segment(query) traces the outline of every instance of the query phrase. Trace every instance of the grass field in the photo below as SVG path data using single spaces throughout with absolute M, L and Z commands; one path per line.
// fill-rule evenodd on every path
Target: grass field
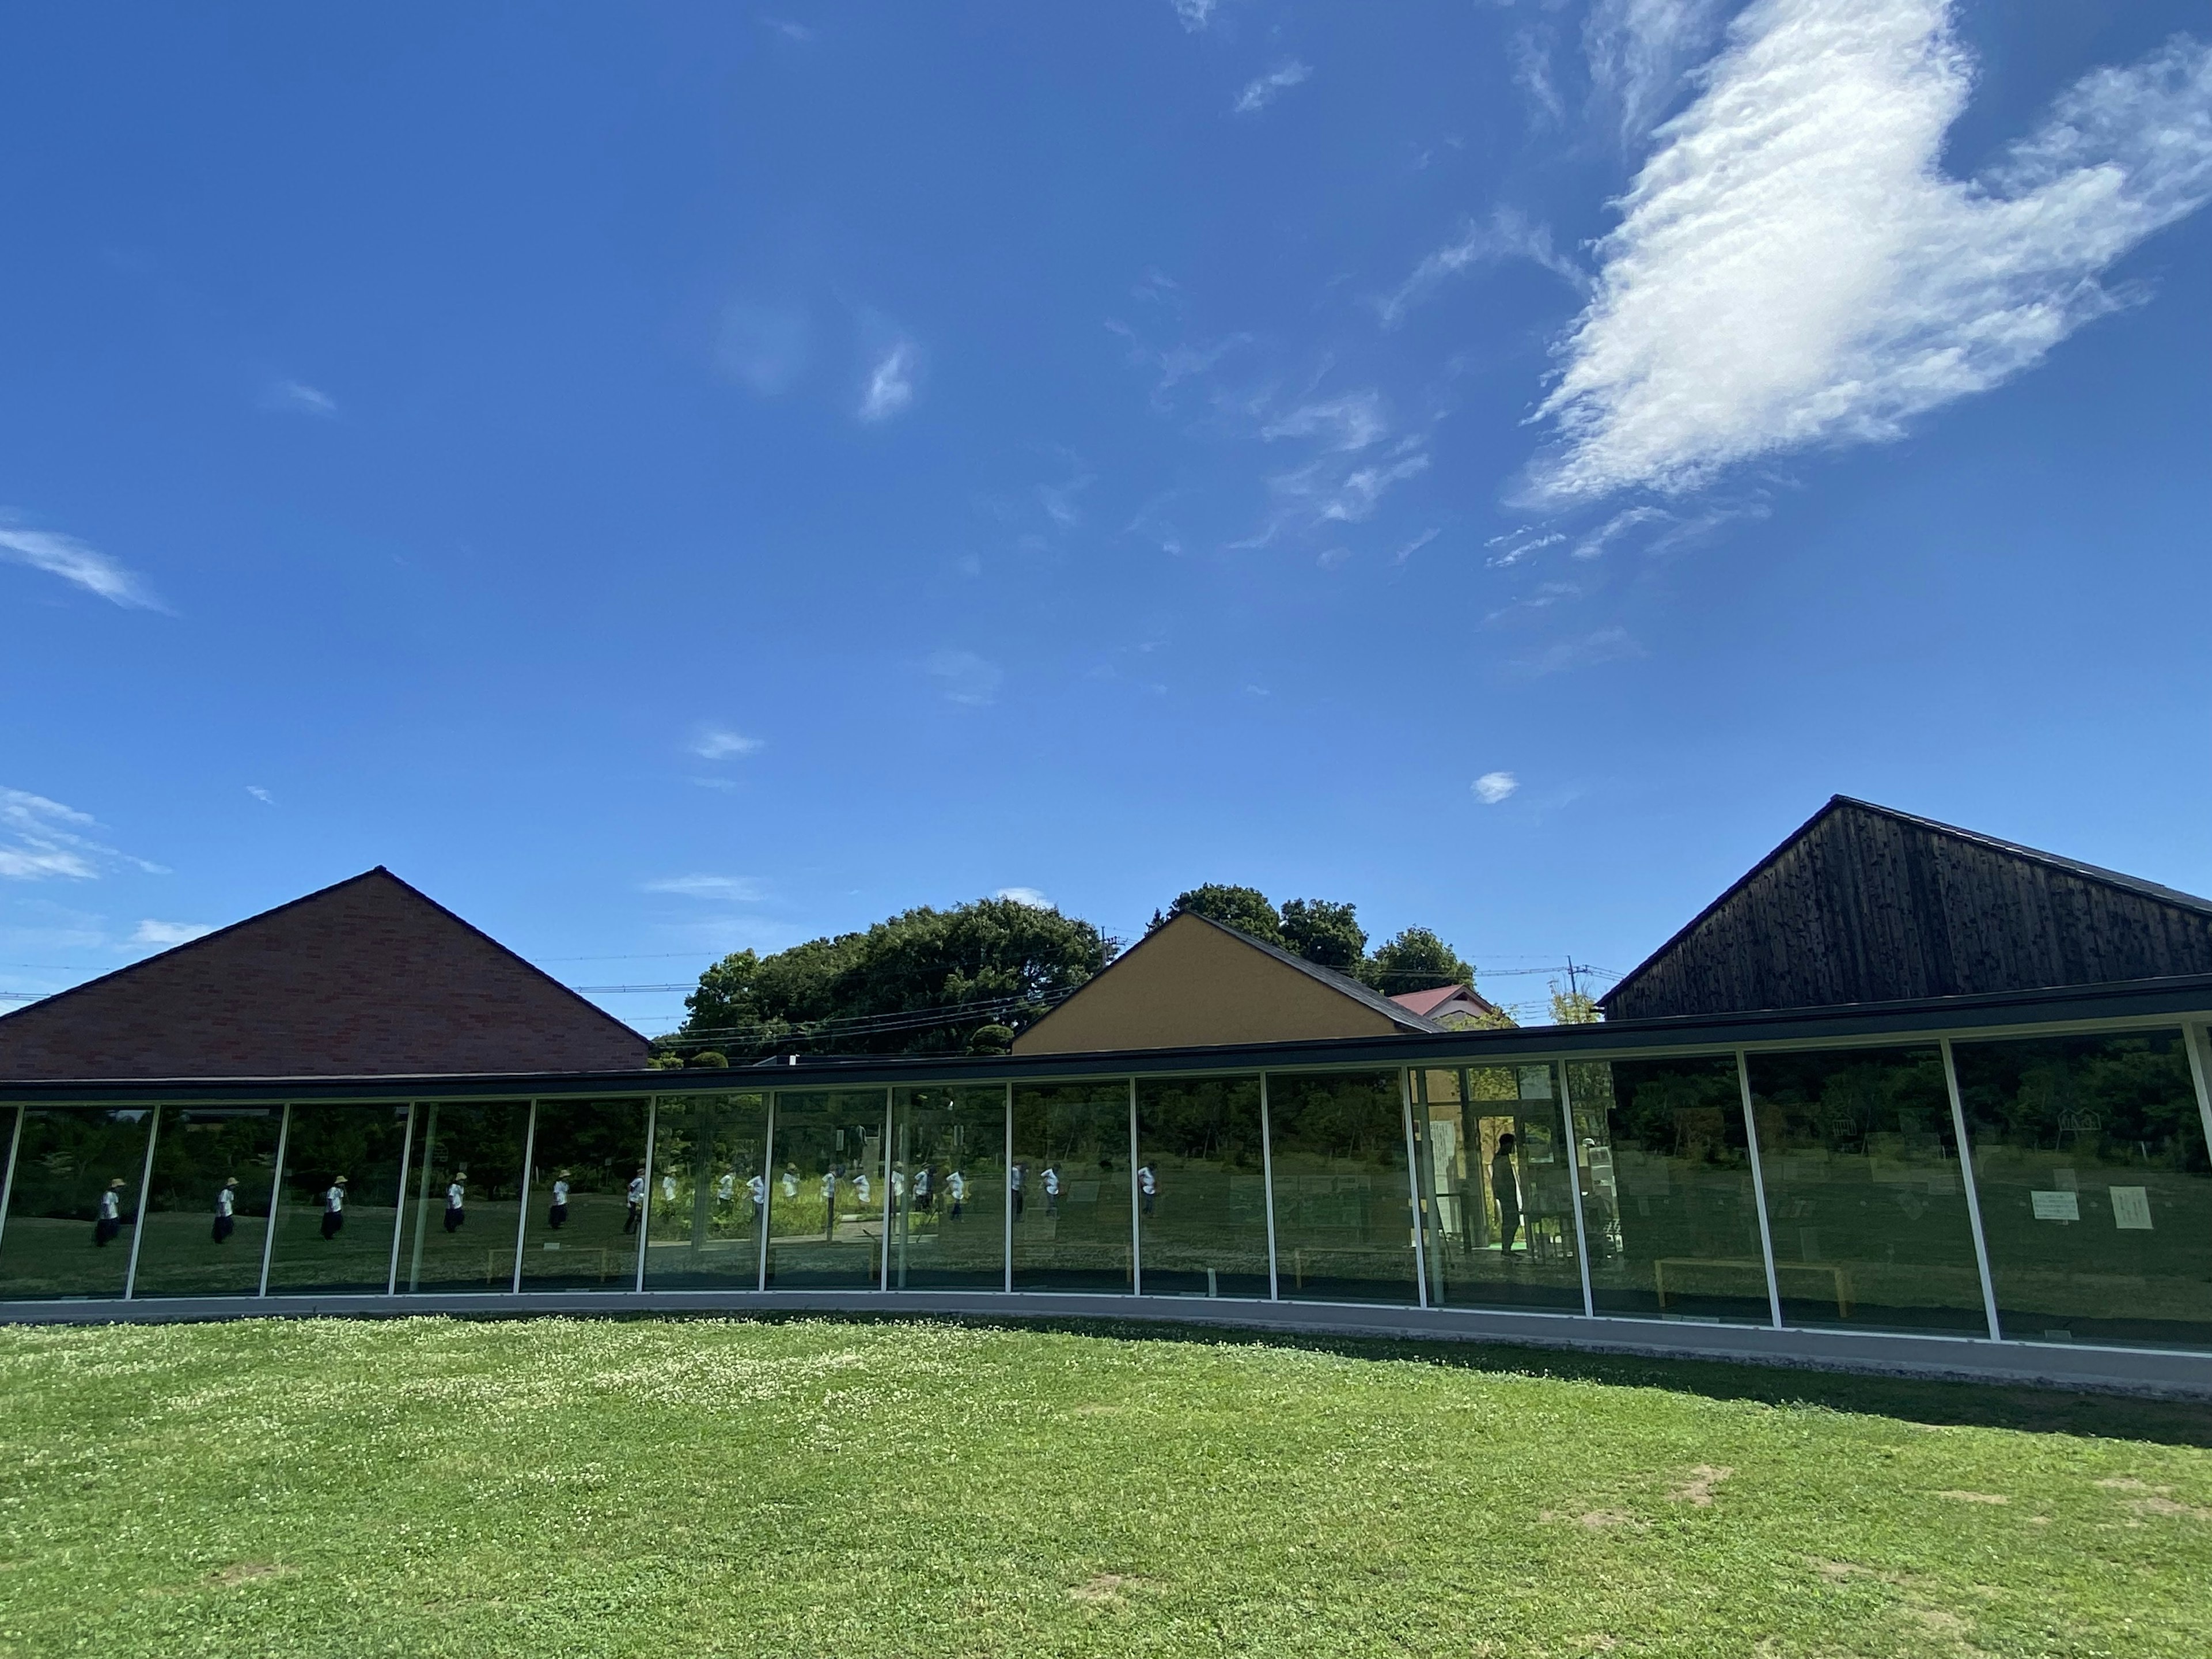
M 1657 1362 L 1376 1345 L 1321 1347 L 1176 1335 L 897 1323 L 407 1320 L 0 1330 L 0 1650 L 10 1654 L 858 1656 L 1152 1654 L 2203 1656 L 2212 1638 L 2212 1413 L 2194 1407 Z

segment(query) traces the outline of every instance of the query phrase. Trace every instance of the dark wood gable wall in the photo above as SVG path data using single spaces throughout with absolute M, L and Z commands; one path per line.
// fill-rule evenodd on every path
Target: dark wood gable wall
M 1655 1018 L 1989 993 L 2212 972 L 2212 915 L 1937 826 L 1838 800 L 1705 915 L 1609 994 L 1604 1006 L 1612 1018 Z

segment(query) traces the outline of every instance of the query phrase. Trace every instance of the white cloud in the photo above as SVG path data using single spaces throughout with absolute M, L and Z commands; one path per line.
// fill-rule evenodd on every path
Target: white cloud
M 1609 544 L 1621 535 L 1643 524 L 1667 520 L 1673 516 L 1662 509 L 1647 505 L 1628 508 L 1614 514 L 1595 530 L 1584 537 L 1572 550 L 1571 556 L 1577 559 L 1590 559 L 1599 556 Z
M 83 880 L 97 878 L 104 868 L 118 864 L 128 865 L 149 873 L 167 873 L 160 866 L 124 854 L 92 838 L 84 832 L 100 828 L 94 819 L 61 803 L 27 792 L 0 787 L 0 879 L 38 880 L 55 878 Z
M 1549 227 L 1532 223 L 1515 210 L 1499 209 L 1487 222 L 1468 220 L 1455 240 L 1424 257 L 1395 292 L 1374 302 L 1385 327 L 1396 326 L 1413 306 L 1451 277 L 1474 268 L 1517 258 L 1531 261 L 1562 277 L 1580 291 L 1589 289 L 1589 277 L 1554 248 Z
M 1310 66 L 1293 59 L 1253 80 L 1245 86 L 1234 106 L 1234 112 L 1239 114 L 1256 113 L 1275 100 L 1283 92 L 1303 83 L 1311 76 Z
M 709 727 L 702 730 L 690 744 L 691 751 L 701 757 L 714 760 L 756 753 L 764 747 L 764 740 L 741 734 L 723 728 Z
M 965 706 L 984 706 L 994 702 L 1005 676 L 1001 669 L 971 651 L 946 649 L 933 653 L 925 665 L 927 672 L 938 680 L 947 700 Z
M 212 925 L 174 923 L 147 919 L 139 922 L 131 939 L 131 944 L 143 945 L 173 946 L 186 943 L 216 931 Z
M 1558 532 L 1541 532 L 1530 527 L 1525 527 L 1490 539 L 1486 546 L 1501 549 L 1486 562 L 1493 568 L 1510 567 L 1536 552 L 1565 540 L 1565 533 Z
M 1345 453 L 1363 449 L 1387 434 L 1390 426 L 1379 393 L 1370 389 L 1328 399 L 1307 403 L 1261 426 L 1261 435 L 1270 441 L 1286 437 L 1322 436 L 1331 449 Z
M 755 902 L 765 897 L 765 884 L 755 878 L 707 874 L 696 874 L 654 880 L 642 884 L 646 892 L 736 902 Z
M 1623 141 L 1632 141 L 1648 131 L 1681 86 L 1685 71 L 1706 53 L 1718 36 L 1725 15 L 1725 0 L 1597 0 L 1585 21 L 1583 43 L 1594 87 L 1617 106 Z
M 269 412 L 301 414 L 326 418 L 336 416 L 339 408 L 330 396 L 316 387 L 296 380 L 284 380 L 272 382 L 264 387 L 258 402 L 261 408 Z
M 264 804 L 273 805 L 276 804 L 271 792 L 261 786 L 250 785 L 246 787 L 246 792 L 251 796 Z
M 1501 770 L 1486 773 L 1474 781 L 1471 790 L 1484 805 L 1496 805 L 1503 802 L 1515 793 L 1519 787 L 1518 780 L 1512 772 Z
M 791 389 L 803 377 L 810 358 L 811 324 L 805 309 L 736 300 L 725 307 L 716 324 L 714 359 L 723 372 L 760 397 L 775 397 Z
M 858 414 L 863 422 L 878 422 L 899 413 L 912 404 L 915 392 L 915 376 L 919 365 L 919 349 L 909 341 L 901 340 L 893 344 L 878 361 L 868 378 Z
M 1404 563 L 1413 554 L 1436 539 L 1441 533 L 1440 528 L 1432 527 L 1423 532 L 1400 547 L 1394 557 L 1393 563 Z
M 58 576 L 125 608 L 164 609 L 137 576 L 106 555 L 73 538 L 63 534 L 0 526 L 0 562 L 20 563 Z
M 1516 33 L 1510 43 L 1514 81 L 1529 98 L 1534 113 L 1532 126 L 1554 125 L 1565 118 L 1565 105 L 1557 86 L 1551 59 L 1553 38 L 1550 29 L 1523 29 Z
M 1000 899 L 1010 900 L 1032 908 L 1050 909 L 1054 908 L 1048 897 L 1038 889 L 1024 886 L 1011 886 L 999 890 L 995 896 Z
M 1200 32 L 1207 27 L 1218 7 L 1218 0 L 1170 0 L 1178 19 L 1187 32 Z
M 1543 675 L 1644 655 L 1644 652 L 1622 627 L 1607 627 L 1576 639 L 1558 642 L 1516 665 L 1527 672 Z
M 811 44 L 817 37 L 817 32 L 812 28 L 798 21 L 762 14 L 757 18 L 763 27 L 787 40 L 799 45 Z
M 2121 254 L 2212 198 L 2212 50 L 2182 36 L 2133 66 L 2094 70 L 2062 95 L 2047 123 L 1978 180 L 1947 178 L 1939 167 L 1945 135 L 1966 106 L 1973 64 L 1953 34 L 1948 0 L 1759 0 L 1734 21 L 1695 103 L 1667 125 L 1625 200 L 1622 223 L 1601 242 L 1596 296 L 1559 347 L 1563 372 L 1539 413 L 1556 422 L 1562 445 L 1533 468 L 1534 494 L 1553 501 L 1595 498 L 1626 487 L 1692 488 L 1732 462 L 1806 445 L 1893 440 L 1916 415 L 1997 385 L 2034 364 L 2075 329 L 2120 303 L 2097 279 Z

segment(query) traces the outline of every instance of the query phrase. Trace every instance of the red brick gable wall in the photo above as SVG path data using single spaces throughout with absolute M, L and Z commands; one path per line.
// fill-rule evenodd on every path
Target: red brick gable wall
M 523 1073 L 632 1069 L 646 1065 L 647 1041 L 381 868 L 0 1018 L 0 1079 L 212 1078 Z

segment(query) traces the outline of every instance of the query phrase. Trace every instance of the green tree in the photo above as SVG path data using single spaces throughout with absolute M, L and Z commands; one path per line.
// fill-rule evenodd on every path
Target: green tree
M 1364 960 L 1367 935 L 1357 922 L 1355 905 L 1320 900 L 1294 899 L 1285 903 L 1280 909 L 1280 935 L 1283 943 L 1307 960 L 1346 974 L 1358 974 Z
M 1362 977 L 1389 996 L 1455 984 L 1474 987 L 1476 970 L 1431 930 L 1419 927 L 1406 928 L 1378 947 L 1370 959 Z
M 1256 888 L 1208 884 L 1179 894 L 1172 908 L 1173 912 L 1188 911 L 1225 924 L 1270 943 L 1284 945 L 1283 917 L 1265 894 Z
M 1594 998 L 1588 994 L 1578 989 L 1562 990 L 1555 981 L 1550 984 L 1550 1008 L 1553 1024 L 1596 1023 L 1601 1019 L 1601 1012 Z

